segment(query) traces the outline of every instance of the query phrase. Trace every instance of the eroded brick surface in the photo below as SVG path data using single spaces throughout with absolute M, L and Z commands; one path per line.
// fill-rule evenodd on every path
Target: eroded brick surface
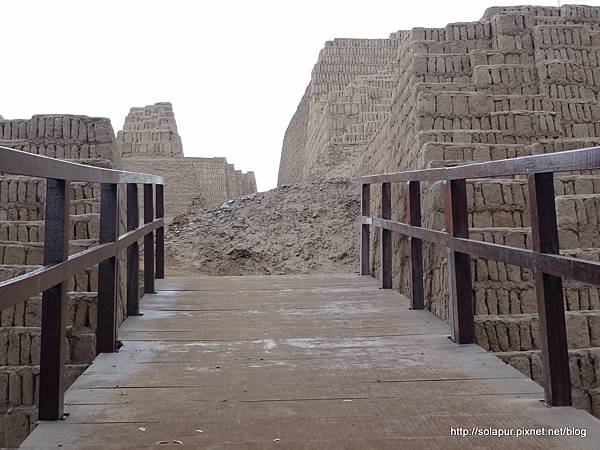
M 36 425 L 39 379 L 41 308 L 41 296 L 36 296 L 0 312 L 0 446 L 15 447 Z M 116 167 L 119 161 L 116 156 L 113 129 L 108 119 L 65 115 L 39 115 L 27 120 L 0 120 L 0 144 L 32 153 L 103 167 Z M 45 180 L 26 176 L 0 174 L 0 280 L 10 279 L 38 268 L 43 263 Z M 67 280 L 68 297 L 67 304 L 67 335 L 64 344 L 67 350 L 67 376 L 69 385 L 95 357 L 97 267 L 82 271 Z M 89 248 L 97 243 L 99 231 L 100 184 L 74 182 L 70 184 L 71 193 L 70 240 L 69 252 L 73 254 Z M 120 312 L 119 321 L 123 318 L 122 310 L 124 283 L 121 273 L 119 295 Z
M 126 170 L 157 174 L 163 177 L 167 186 L 165 193 L 166 210 L 165 215 L 169 218 L 188 212 L 190 204 L 195 200 L 208 204 L 212 204 L 245 195 L 256 193 L 256 182 L 253 172 L 244 173 L 238 170 L 223 157 L 208 158 L 192 157 L 184 157 L 181 141 L 178 132 L 172 105 L 165 102 L 147 106 L 131 108 L 129 115 L 125 119 L 124 127 L 117 135 L 117 152 L 122 155 L 121 166 Z
M 279 184 L 310 181 L 334 175 L 350 177 L 412 169 L 449 166 L 475 161 L 488 161 L 596 146 L 600 143 L 600 7 L 566 5 L 561 7 L 514 6 L 488 8 L 479 21 L 452 23 L 443 28 L 419 28 L 391 33 L 388 39 L 337 39 L 326 43 L 311 74 L 309 85 L 286 131 L 279 170 Z M 536 362 L 538 344 L 537 311 L 532 271 L 492 261 L 473 259 L 472 266 L 478 343 L 488 350 L 512 354 L 504 360 L 540 381 L 541 365 Z M 523 248 L 532 248 L 527 188 L 523 176 L 509 179 L 483 179 L 467 182 L 469 222 L 472 238 Z M 561 253 L 598 261 L 600 238 L 600 179 L 598 170 L 556 174 L 555 187 Z M 570 347 L 575 351 L 598 348 L 600 289 L 568 280 L 564 284 Z M 448 319 L 446 251 L 424 244 L 426 306 L 439 317 Z M 445 229 L 441 183 L 422 183 L 423 223 L 431 229 Z M 404 293 L 409 293 L 407 240 L 394 235 L 394 285 Z M 581 384 L 573 373 L 576 402 L 598 416 L 598 378 L 594 375 Z M 406 189 L 394 186 L 394 218 L 406 221 Z M 374 233 L 371 259 L 375 273 L 379 275 L 378 233 Z M 377 192 L 372 189 L 372 212 L 380 210 Z
M 124 129 L 115 136 L 109 119 L 66 115 L 37 115 L 28 120 L 5 120 L 0 117 L 0 144 L 32 153 L 96 166 L 159 174 L 165 177 L 167 185 L 165 203 L 167 217 L 186 211 L 193 198 L 200 197 L 207 201 L 219 201 L 257 191 L 253 172 L 245 174 L 236 169 L 223 158 L 183 158 L 183 151 L 171 105 L 166 102 L 142 108 L 132 108 L 125 121 Z M 17 445 L 35 425 L 37 414 L 36 407 L 38 366 L 40 357 L 41 298 L 37 296 L 0 312 L 0 387 L 0 414 L 0 447 Z M 0 174 L 0 280 L 5 280 L 38 269 L 43 262 L 45 180 L 26 176 Z M 69 367 L 79 367 L 79 371 L 71 370 L 72 378 L 94 359 L 96 352 L 96 316 L 97 266 L 84 270 L 67 280 L 68 299 L 66 348 Z M 99 237 L 100 184 L 74 182 L 69 184 L 71 192 L 70 225 L 70 253 L 74 254 L 95 245 Z M 125 254 L 119 256 L 117 319 L 120 323 L 126 317 L 125 298 Z M 119 195 L 119 230 L 122 234 L 126 229 L 125 190 L 121 189 Z

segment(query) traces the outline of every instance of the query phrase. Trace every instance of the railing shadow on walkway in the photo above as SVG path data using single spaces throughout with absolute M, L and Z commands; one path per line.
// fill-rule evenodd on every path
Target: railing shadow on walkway
M 63 417 L 65 372 L 67 297 L 67 278 L 98 264 L 96 353 L 115 352 L 117 348 L 117 255 L 127 249 L 127 315 L 139 315 L 139 240 L 144 239 L 144 293 L 155 293 L 154 278 L 164 278 L 164 192 L 163 179 L 159 176 L 94 167 L 46 157 L 0 146 L 0 173 L 46 178 L 45 222 L 43 267 L 0 283 L 0 310 L 8 308 L 42 292 L 42 313 L 39 398 L 39 420 L 57 420 Z M 101 183 L 99 245 L 69 256 L 70 203 L 71 199 L 70 182 Z M 118 185 L 127 185 L 127 232 L 119 237 L 119 208 Z M 139 225 L 138 184 L 143 184 L 144 225 Z
M 370 274 L 370 226 L 379 228 L 381 233 L 380 246 L 382 285 L 384 289 L 392 288 L 392 231 L 410 238 L 411 305 L 413 309 L 424 309 L 422 240 L 448 248 L 449 306 L 452 325 L 452 340 L 458 344 L 475 343 L 473 297 L 470 256 L 491 259 L 531 269 L 534 273 L 539 320 L 546 403 L 555 406 L 566 406 L 572 403 L 562 281 L 562 277 L 600 286 L 600 262 L 586 260 L 560 255 L 553 181 L 554 172 L 600 169 L 600 147 L 590 148 L 450 167 L 426 169 L 361 177 L 362 188 L 361 275 Z M 469 239 L 466 184 L 467 179 L 514 176 L 527 175 L 533 245 L 533 250 L 523 249 Z M 421 182 L 443 181 L 444 197 L 445 232 L 422 228 L 421 223 Z M 408 183 L 408 224 L 391 220 L 392 206 L 391 183 Z M 381 199 L 380 217 L 370 217 L 370 184 L 379 184 Z

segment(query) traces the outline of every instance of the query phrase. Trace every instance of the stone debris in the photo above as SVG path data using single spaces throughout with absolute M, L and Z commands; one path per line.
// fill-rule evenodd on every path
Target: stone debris
M 235 201 L 233 200 L 228 200 L 230 201 L 223 202 L 223 203 L 219 208 L 219 212 L 228 212 L 233 210 Z
M 357 266 L 357 239 L 359 204 L 357 184 L 344 179 L 330 179 L 319 182 L 281 186 L 274 190 L 234 199 L 210 208 L 201 208 L 173 219 L 168 228 L 167 254 L 170 266 L 185 270 L 214 275 L 287 274 L 353 272 Z
M 442 28 L 416 28 L 391 33 L 388 39 L 335 39 L 325 44 L 311 73 L 311 80 L 287 129 L 282 147 L 278 184 L 313 181 L 332 176 L 354 177 L 369 174 L 454 165 L 555 152 L 600 145 L 600 7 L 566 5 L 559 7 L 513 6 L 488 8 L 479 21 L 451 23 Z M 537 314 L 534 280 L 531 271 L 498 262 L 472 258 L 472 270 L 478 343 L 536 380 L 532 367 L 540 343 L 532 316 Z M 527 187 L 522 176 L 511 179 L 483 179 L 467 181 L 469 222 L 472 238 L 523 248 L 532 248 Z M 600 261 L 600 170 L 555 174 L 556 203 L 561 253 Z M 564 286 L 570 349 L 574 352 L 599 349 L 600 288 L 566 280 Z M 448 319 L 446 251 L 427 244 L 423 245 L 426 307 L 442 319 Z M 572 371 L 575 405 L 600 416 L 600 375 L 595 357 L 579 358 Z M 438 230 L 444 229 L 443 202 L 441 183 L 422 183 L 423 226 Z M 394 287 L 409 294 L 408 241 L 404 238 L 394 239 Z M 393 211 L 399 220 L 406 222 L 407 190 L 395 186 Z M 378 234 L 373 232 L 372 255 L 373 271 L 379 276 Z M 379 197 L 373 188 L 371 211 L 379 209 Z M 586 383 L 578 383 L 576 369 L 586 372 Z

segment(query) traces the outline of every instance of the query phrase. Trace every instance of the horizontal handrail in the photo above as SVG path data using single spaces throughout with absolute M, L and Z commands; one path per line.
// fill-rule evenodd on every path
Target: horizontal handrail
M 473 178 L 479 178 L 534 174 L 535 173 L 582 170 L 588 170 L 594 168 L 600 168 L 600 147 L 592 147 L 590 148 L 528 156 L 486 162 L 470 163 L 457 166 L 426 169 L 365 176 L 361 177 L 360 181 L 365 184 L 389 182 L 432 181 Z
M 548 404 L 560 406 L 571 404 L 570 379 L 562 281 L 565 278 L 600 286 L 600 262 L 560 254 L 553 179 L 555 172 L 584 171 L 600 168 L 600 147 L 589 148 L 448 167 L 417 170 L 361 177 L 361 274 L 371 274 L 370 257 L 370 230 L 372 226 L 380 229 L 381 275 L 383 288 L 392 288 L 392 231 L 409 237 L 411 304 L 413 309 L 424 309 L 422 240 L 447 248 L 448 252 L 448 292 L 453 341 L 462 344 L 475 342 L 473 295 L 470 256 L 500 261 L 533 270 L 536 283 L 536 293 L 540 324 L 540 338 L 545 377 L 545 393 Z M 526 174 L 533 243 L 533 250 L 469 239 L 466 179 L 514 176 Z M 421 222 L 421 182 L 443 181 L 444 191 L 444 211 L 446 230 L 441 231 L 424 228 Z M 391 183 L 406 182 L 408 186 L 408 223 L 392 220 Z M 370 217 L 370 184 L 380 184 L 380 217 Z
M 462 253 L 466 253 L 476 257 L 491 259 L 518 266 L 542 271 L 546 273 L 600 286 L 600 262 L 591 260 L 585 260 L 558 254 L 539 253 L 531 250 L 470 239 L 449 236 L 446 232 L 428 229 L 409 225 L 405 223 L 377 218 L 369 218 L 363 217 L 362 224 L 371 224 L 378 227 L 437 244 Z
M 134 230 L 121 235 L 117 241 L 97 245 L 72 255 L 64 262 L 50 264 L 16 277 L 0 282 L 0 310 L 5 309 L 20 303 L 25 299 L 36 295 L 60 283 L 68 278 L 105 260 L 124 250 L 135 242 L 141 239 L 147 234 L 164 226 L 164 218 L 159 218 Z
M 10 174 L 82 182 L 88 182 L 122 184 L 131 183 L 163 185 L 164 181 L 161 176 L 102 168 L 66 161 L 0 146 L 0 173 L 6 173 Z

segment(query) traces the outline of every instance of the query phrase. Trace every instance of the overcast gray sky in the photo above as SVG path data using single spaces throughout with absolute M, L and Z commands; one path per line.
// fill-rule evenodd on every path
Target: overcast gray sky
M 325 41 L 337 37 L 387 38 L 390 32 L 417 26 L 442 27 L 448 22 L 477 20 L 490 5 L 529 3 L 525 1 L 449 0 L 427 1 L 377 0 L 304 0 L 300 1 L 270 0 L 209 1 L 175 0 L 105 0 L 101 1 L 65 0 L 3 0 L 2 5 L 3 68 L 0 80 L 0 113 L 6 118 L 27 118 L 36 113 L 68 113 L 110 117 L 115 131 L 120 129 L 130 107 L 165 101 L 173 103 L 186 156 L 224 156 L 240 170 L 255 170 L 259 191 L 275 187 L 283 134 L 310 78 L 310 72 Z M 535 1 L 536 4 L 557 5 L 558 1 Z M 600 0 L 584 2 L 599 6 Z

